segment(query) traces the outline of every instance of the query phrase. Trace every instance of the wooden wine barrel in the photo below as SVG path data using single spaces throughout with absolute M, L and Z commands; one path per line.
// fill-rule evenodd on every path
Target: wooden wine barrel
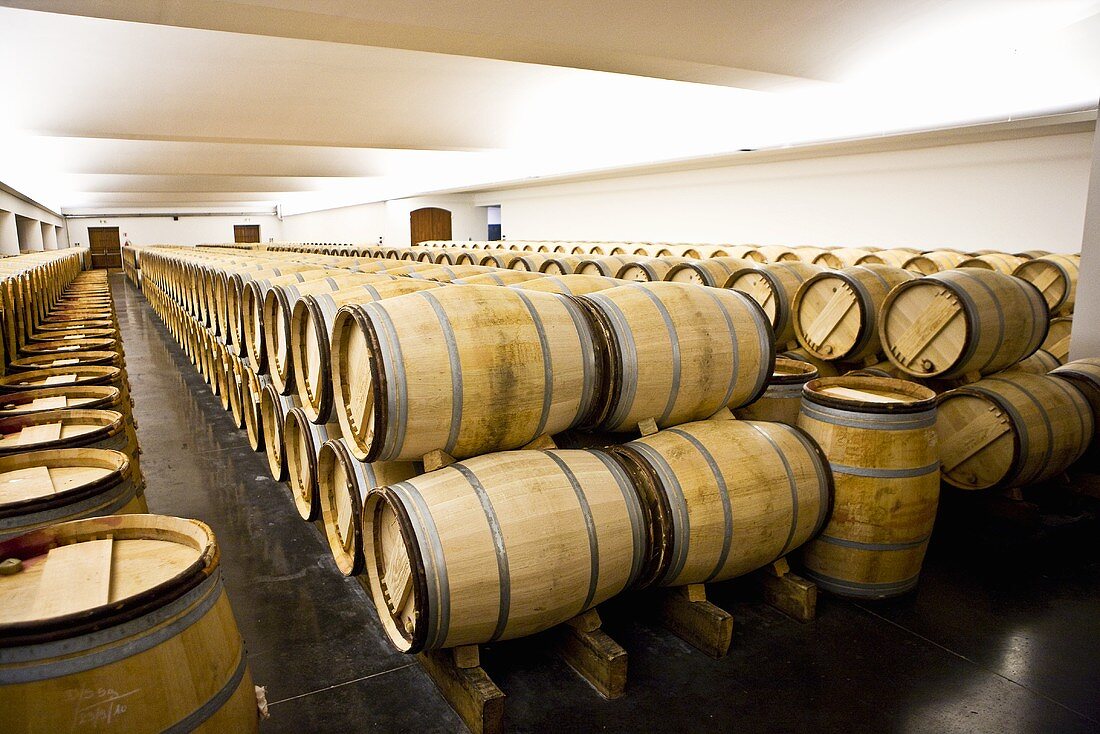
M 782 423 L 793 426 L 797 424 L 801 402 L 802 388 L 805 384 L 819 376 L 818 370 L 812 365 L 804 361 L 781 358 L 777 358 L 772 376 L 768 380 L 766 389 L 759 399 L 736 410 L 736 416 L 741 419 Z
M 806 575 L 824 589 L 843 596 L 877 599 L 904 594 L 916 586 L 936 515 L 939 493 L 939 465 L 936 441 L 936 393 L 909 381 L 872 377 L 847 376 L 814 380 L 805 386 L 799 424 L 816 441 L 828 458 L 836 487 L 830 520 L 820 535 L 802 550 Z
M 792 261 L 799 261 L 800 257 L 796 249 L 787 246 L 775 245 L 767 245 L 765 246 L 755 246 L 754 250 L 759 257 L 763 258 L 760 262 L 773 263 Z
M 925 252 L 911 257 L 901 266 L 919 275 L 929 275 L 946 270 L 953 269 L 968 258 L 965 254 L 949 250 L 936 250 Z
M 543 274 L 529 271 L 509 270 L 500 269 L 493 272 L 469 276 L 453 281 L 452 284 L 465 285 L 492 285 L 505 286 L 542 278 Z
M 497 268 L 477 265 L 439 265 L 430 269 L 418 270 L 407 275 L 407 277 L 418 280 L 430 280 L 444 283 L 448 283 L 462 278 L 494 272 Z
M 1067 381 L 1075 387 L 1087 401 L 1092 411 L 1094 422 L 1093 441 L 1100 439 L 1100 358 L 1086 358 L 1072 361 L 1051 370 L 1050 376 Z
M 1047 256 L 1053 254 L 1051 252 L 1043 250 L 1028 250 L 1014 254 L 1018 257 L 1030 260 Z
M 723 287 L 733 273 L 744 269 L 746 264 L 745 260 L 739 258 L 721 257 L 678 263 L 672 266 L 666 273 L 663 279 L 667 281 L 692 283 L 714 287 Z
M 69 343 L 76 344 L 82 344 L 92 339 L 108 339 L 116 343 L 121 343 L 117 329 L 111 327 L 101 328 L 88 328 L 68 329 L 36 332 L 29 337 L 24 345 L 19 350 L 25 352 L 29 349 L 47 349 L 51 346 L 64 346 Z M 44 348 L 39 346 L 40 344 L 50 345 Z M 77 321 L 73 323 L 82 324 L 86 322 Z M 93 321 L 88 323 L 103 323 L 98 321 Z
M 310 422 L 301 408 L 293 408 L 289 412 L 284 423 L 284 433 L 285 459 L 288 477 L 287 481 L 297 509 L 304 520 L 311 521 L 320 518 L 320 506 L 317 501 L 317 458 L 322 445 L 330 439 L 336 439 L 340 436 L 338 423 L 334 422 L 323 425 L 317 425 Z
M 689 284 L 662 282 L 626 285 L 576 298 L 591 318 L 603 364 L 602 383 L 597 390 L 600 400 L 585 426 L 608 431 L 633 431 L 640 422 L 652 418 L 660 428 L 709 417 L 725 407 L 735 409 L 752 402 L 762 394 L 774 367 L 775 353 L 770 325 L 762 309 L 750 298 L 734 290 L 707 288 Z
M 243 421 L 249 446 L 255 451 L 265 451 L 265 428 L 262 411 L 264 389 L 269 383 L 269 378 L 257 375 L 245 366 L 242 372 L 242 401 Z
M 986 253 L 967 258 L 958 263 L 957 268 L 975 268 L 989 270 L 1010 276 L 1020 265 L 1028 261 L 1023 258 L 1003 253 Z
M 169 731 L 224 732 L 257 732 L 258 718 L 255 693 L 244 650 L 220 576 L 218 547 L 209 528 L 198 521 L 144 514 L 132 514 L 63 522 L 0 542 L 0 557 L 18 559 L 17 572 L 0 576 L 0 639 L 4 639 L 0 664 L 0 708 L 3 712 L 6 732 L 112 731 L 124 734 Z
M 1041 350 L 1045 351 L 1057 360 L 1060 365 L 1068 362 L 1073 326 L 1073 319 L 1070 315 L 1051 319 L 1047 335 L 1042 344 Z
M 688 258 L 668 256 L 657 258 L 653 258 L 626 263 L 615 275 L 617 279 L 637 282 L 655 282 L 663 280 L 671 268 L 678 264 L 692 261 Z
M 1041 482 L 1059 474 L 1083 455 L 1093 436 L 1094 422 L 1090 406 L 1079 390 L 1056 377 L 1013 372 L 995 375 L 941 395 L 936 428 L 938 433 L 944 481 L 956 487 L 970 490 L 1015 488 Z
M 1015 370 L 1033 374 L 1046 375 L 1063 363 L 1043 349 L 1039 349 L 1032 355 L 1005 371 Z
M 263 427 L 263 443 L 271 475 L 275 481 L 285 481 L 287 477 L 286 447 L 285 440 L 285 426 L 288 415 L 293 408 L 298 407 L 298 396 L 282 396 L 272 384 L 268 383 L 262 388 L 260 410 Z
M 1046 301 L 1052 316 L 1072 315 L 1074 309 L 1080 256 L 1070 255 L 1048 255 L 1021 263 L 1011 275 L 1026 280 L 1038 288 Z
M 291 363 L 294 377 L 292 381 L 302 408 L 313 423 L 327 423 L 330 419 L 333 404 L 331 343 L 336 314 L 344 304 L 366 303 L 425 290 L 440 288 L 442 284 L 431 281 L 417 281 L 405 279 L 396 279 L 383 283 L 365 284 L 344 290 L 308 295 L 300 299 L 294 306 L 291 321 Z
M 604 453 L 576 450 L 504 452 L 477 457 L 368 493 L 362 517 L 363 546 L 372 597 L 387 636 L 400 651 L 411 652 L 516 638 L 536 633 L 568 620 L 631 586 L 640 574 L 646 553 L 646 529 L 638 497 L 623 469 Z
M 865 265 L 820 273 L 809 278 L 799 287 L 792 303 L 792 320 L 796 338 L 802 347 L 819 358 L 828 361 L 859 361 L 878 355 L 882 348 L 878 327 L 879 314 L 883 303 L 894 287 L 915 277 L 911 272 L 885 265 Z
M 132 432 L 128 431 L 125 417 L 119 412 L 107 410 L 76 409 L 72 410 L 51 410 L 13 416 L 0 419 L 0 457 L 23 452 L 61 448 L 97 448 L 121 451 L 129 456 L 137 469 L 137 447 Z
M 965 268 L 935 274 L 899 285 L 884 301 L 879 325 L 880 337 L 888 358 L 904 371 L 916 377 L 952 378 L 974 372 L 989 374 L 1008 368 L 1030 355 L 1043 343 L 1048 331 L 1048 314 L 1046 304 L 1038 290 L 1025 281 L 988 270 Z
M 220 342 L 215 341 L 213 351 L 215 359 L 215 376 L 216 390 L 222 409 L 226 411 L 230 410 L 231 397 L 230 392 L 236 388 L 236 377 L 232 370 L 232 366 L 230 362 L 231 356 L 226 346 Z
M 116 336 L 118 332 L 112 320 L 89 320 L 85 321 L 71 321 L 48 323 L 41 324 L 38 328 L 38 332 L 30 336 L 29 341 L 50 341 L 62 338 L 59 333 L 80 333 L 85 336 Z
M 553 434 L 581 423 L 594 407 L 598 387 L 593 336 L 581 310 L 572 300 L 558 295 L 487 286 L 454 286 L 342 307 L 335 320 L 332 337 L 333 392 L 341 430 L 356 458 L 367 461 L 413 461 L 437 449 L 457 458 L 523 446 L 543 434 Z
M 860 265 L 871 264 L 881 264 L 888 265 L 892 267 L 905 269 L 906 265 L 913 257 L 919 255 L 916 252 L 905 248 L 886 248 L 876 251 L 859 259 L 856 264 Z
M 848 268 L 861 264 L 885 264 L 881 262 L 875 262 L 874 252 L 866 248 L 833 248 L 825 251 L 813 259 L 814 264 L 837 270 Z M 863 263 L 866 259 L 870 258 L 869 262 Z
M 627 469 L 653 526 L 651 533 L 654 543 L 637 586 L 673 586 L 724 580 L 748 573 L 778 559 L 806 542 L 824 526 L 831 502 L 831 480 L 827 464 L 819 449 L 800 429 L 783 424 L 735 420 L 709 420 L 683 424 L 610 449 Z
M 131 405 L 122 401 L 122 393 L 118 388 L 107 385 L 91 385 L 87 386 L 67 386 L 43 388 L 16 393 L 0 394 L 0 418 L 10 417 L 49 410 L 73 409 L 78 408 L 115 410 L 126 415 L 130 413 Z
M 610 255 L 588 258 L 579 263 L 575 271 L 576 274 L 595 276 L 602 276 L 612 278 L 628 263 L 640 261 L 641 256 L 622 254 L 620 255 Z
M 573 296 L 579 296 L 621 286 L 624 282 L 613 278 L 593 275 L 571 274 L 572 275 L 552 276 L 544 277 L 536 281 L 528 281 L 516 284 L 511 287 L 526 291 L 538 291 Z
M 816 369 L 820 377 L 835 377 L 840 375 L 841 371 L 845 369 L 845 364 L 836 362 L 828 362 L 820 359 L 805 350 L 801 348 L 786 350 L 778 354 L 779 357 L 808 363 Z
M 28 372 L 21 372 L 0 376 L 0 393 L 22 392 L 45 387 L 99 385 L 111 385 L 120 389 L 124 394 L 128 394 L 125 373 L 117 367 L 93 365 L 79 366 L 44 369 Z
M 245 402 L 248 398 L 247 377 L 244 370 L 250 371 L 238 357 L 230 355 L 228 361 L 228 370 L 233 374 L 230 381 L 231 387 L 229 391 L 229 410 L 232 421 L 236 428 L 245 428 Z
M 769 319 L 774 333 L 777 346 L 786 346 L 796 341 L 791 309 L 794 296 L 804 280 L 824 271 L 823 267 L 795 261 L 790 261 L 743 268 L 733 271 L 721 285 L 745 293 L 760 305 Z
M 361 524 L 363 503 L 370 489 L 392 485 L 410 479 L 423 473 L 423 465 L 419 462 L 362 462 L 354 458 L 343 439 L 329 440 L 322 446 L 316 461 L 317 492 L 314 510 L 322 519 L 327 541 L 338 570 L 348 576 L 361 574 L 364 568 L 363 540 Z
M 511 269 L 541 272 L 540 268 L 543 263 L 550 259 L 551 255 L 527 252 L 529 253 L 516 257 L 510 258 L 507 267 Z M 492 266 L 492 263 L 486 263 L 482 263 Z
M 382 274 L 362 274 L 332 271 L 332 276 L 299 284 L 273 287 L 266 293 L 262 315 L 263 340 L 258 340 L 249 334 L 249 352 L 251 365 L 256 372 L 270 374 L 272 382 L 281 394 L 290 394 L 294 388 L 294 379 L 292 359 L 292 326 L 293 308 L 299 299 L 309 295 L 339 292 L 374 283 L 391 283 L 395 278 Z M 262 349 L 265 356 L 261 359 L 253 357 L 253 353 Z
M 31 372 L 54 368 L 66 368 L 80 366 L 107 366 L 120 367 L 124 365 L 122 355 L 115 351 L 77 351 L 74 352 L 48 353 L 14 359 L 9 362 L 8 369 L 12 372 Z
M 46 341 L 30 341 L 22 346 L 19 353 L 24 356 L 49 355 L 63 355 L 71 352 L 92 351 L 113 351 L 122 352 L 121 342 L 113 337 L 89 337 L 73 335 L 74 336 Z
M 144 496 L 144 487 L 140 477 L 135 475 L 129 458 L 123 452 L 101 449 L 76 448 L 33 451 L 0 457 L 0 541 L 47 525 L 88 517 L 115 514 L 144 513 L 148 511 Z
M 538 271 L 550 275 L 562 275 L 571 274 L 577 272 L 577 267 L 586 259 L 580 255 L 569 255 L 567 256 L 559 256 L 550 258 L 541 263 Z
M 323 269 L 318 268 L 274 277 L 256 279 L 243 283 L 240 307 L 240 328 L 241 340 L 235 343 L 245 348 L 241 356 L 248 358 L 253 369 L 262 374 L 267 372 L 265 344 L 264 311 L 267 295 L 272 289 L 299 284 L 304 284 L 327 279 L 332 274 L 351 274 L 347 271 Z

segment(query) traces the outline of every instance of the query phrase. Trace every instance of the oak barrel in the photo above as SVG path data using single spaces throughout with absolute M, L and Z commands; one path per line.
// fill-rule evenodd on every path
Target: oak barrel
M 1036 286 L 1042 293 L 1052 316 L 1072 315 L 1074 309 L 1078 277 L 1080 257 L 1075 255 L 1062 255 L 1058 254 L 1045 256 L 1023 262 L 1011 273 L 1016 277 L 1026 280 Z
M 940 397 L 937 424 L 944 480 L 953 486 L 969 490 L 1014 488 L 1042 482 L 1061 473 L 1083 455 L 1093 437 L 1094 419 L 1090 405 L 1080 391 L 1057 377 L 1012 371 L 1001 375 L 995 375 L 946 393 Z
M 303 519 L 309 521 L 317 520 L 320 515 L 320 506 L 317 501 L 317 457 L 322 446 L 327 440 L 339 438 L 339 427 L 336 422 L 320 425 L 311 423 L 301 408 L 297 407 L 290 410 L 284 423 L 284 433 L 285 459 L 288 476 L 287 480 L 296 508 Z
M 258 731 L 258 709 L 244 648 L 221 580 L 218 548 L 210 529 L 199 521 L 143 514 L 129 514 L 60 523 L 0 542 L 0 557 L 18 559 L 20 571 L 0 577 L 0 708 L 4 712 L 5 732 L 49 732 L 99 730 L 128 733 L 181 731 L 209 733 Z
M 796 341 L 791 309 L 794 297 L 802 283 L 808 278 L 824 271 L 822 267 L 795 261 L 740 268 L 731 273 L 721 286 L 743 292 L 761 305 L 771 324 L 777 346 L 785 346 Z
M 1068 361 L 1071 344 L 1073 325 L 1073 318 L 1068 315 L 1051 319 L 1047 335 L 1042 344 L 1041 350 L 1047 352 L 1061 364 Z
M 409 652 L 510 639 L 534 634 L 568 620 L 628 588 L 641 572 L 647 544 L 642 509 L 636 492 L 622 468 L 604 453 L 579 450 L 532 451 L 528 449 L 480 456 L 368 493 L 362 517 L 363 547 L 371 595 L 386 634 L 398 649 Z
M 260 412 L 263 428 L 263 444 L 272 478 L 278 481 L 285 481 L 287 477 L 286 447 L 285 440 L 285 426 L 288 415 L 293 408 L 298 407 L 298 400 L 296 396 L 282 396 L 273 385 L 269 383 L 264 385 L 261 394 Z
M 768 380 L 764 393 L 755 401 L 738 409 L 735 415 L 741 419 L 782 423 L 796 426 L 800 409 L 803 385 L 819 376 L 818 370 L 811 364 L 804 361 L 777 357 L 772 375 Z
M 821 534 L 802 550 L 806 575 L 824 589 L 843 596 L 876 599 L 904 594 L 916 586 L 936 515 L 939 493 L 939 465 L 936 440 L 936 393 L 915 383 L 887 378 L 846 376 L 813 380 L 805 386 L 799 424 L 818 443 L 828 459 L 834 477 L 835 493 L 831 518 Z

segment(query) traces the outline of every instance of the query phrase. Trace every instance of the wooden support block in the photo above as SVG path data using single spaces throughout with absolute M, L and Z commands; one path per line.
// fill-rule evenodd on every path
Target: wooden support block
M 659 432 L 654 418 L 650 417 L 645 419 L 638 424 L 638 431 L 643 437 Z
M 735 415 L 726 407 L 724 406 L 709 418 L 711 420 L 736 420 Z
M 481 667 L 461 668 L 455 664 L 455 657 L 450 650 L 421 652 L 416 657 L 451 706 L 473 734 L 498 734 L 503 732 L 503 717 L 505 696 Z
M 480 662 L 479 649 L 477 645 L 464 645 L 452 649 L 456 667 L 463 669 L 475 668 L 480 666 Z
M 660 591 L 657 610 L 661 624 L 685 641 L 716 659 L 725 656 L 728 652 L 732 637 L 733 618 L 730 614 L 705 600 L 705 591 L 701 600 L 691 600 L 698 597 L 702 584 Z
M 542 434 L 527 444 L 522 446 L 520 450 L 546 450 L 559 448 L 550 434 Z
M 599 617 L 595 610 L 590 610 L 552 630 L 555 651 L 575 672 L 583 678 L 605 698 L 612 699 L 622 696 L 625 689 L 628 657 L 626 651 L 602 630 Z
M 454 457 L 441 450 L 436 449 L 423 456 L 423 463 L 425 472 L 430 472 L 450 465 L 457 461 Z
M 785 558 L 781 558 L 761 571 L 758 576 L 767 603 L 800 622 L 810 622 L 816 618 L 817 588 L 815 584 L 791 572 Z

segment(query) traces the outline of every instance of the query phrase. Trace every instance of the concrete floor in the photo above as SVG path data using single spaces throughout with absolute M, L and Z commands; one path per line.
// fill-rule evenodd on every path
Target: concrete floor
M 735 614 L 734 639 L 729 657 L 715 662 L 646 620 L 644 595 L 623 597 L 601 608 L 606 630 L 630 653 L 626 696 L 607 702 L 540 646 L 538 638 L 495 645 L 483 652 L 483 665 L 507 695 L 506 724 L 513 731 L 753 731 L 1060 732 L 1100 731 L 1100 535 L 1095 521 L 1100 505 L 1072 494 L 1044 498 L 1043 515 L 1029 525 L 1005 511 L 997 522 L 971 497 L 945 496 L 936 535 L 918 592 L 884 604 L 858 604 L 822 594 L 817 621 L 803 625 L 760 603 L 751 585 L 734 583 L 723 586 L 711 599 Z M 360 585 L 339 575 L 317 530 L 298 518 L 286 487 L 271 480 L 262 454 L 253 453 L 136 288 L 112 275 L 134 399 L 151 511 L 201 519 L 212 526 L 221 545 L 224 576 L 257 683 L 266 686 L 271 715 L 264 732 L 462 732 L 463 726 L 416 662 L 389 647 Z

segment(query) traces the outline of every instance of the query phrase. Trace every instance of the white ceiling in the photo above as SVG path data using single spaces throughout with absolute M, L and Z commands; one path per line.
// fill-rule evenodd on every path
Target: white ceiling
M 686 0 L 673 4 L 646 0 L 468 1 L 459 3 L 344 0 L 0 1 L 0 92 L 0 180 L 55 208 L 93 212 L 100 208 L 269 207 L 280 202 L 287 213 L 517 179 L 735 151 L 1091 108 L 1100 96 L 1100 2 L 1093 0 Z

